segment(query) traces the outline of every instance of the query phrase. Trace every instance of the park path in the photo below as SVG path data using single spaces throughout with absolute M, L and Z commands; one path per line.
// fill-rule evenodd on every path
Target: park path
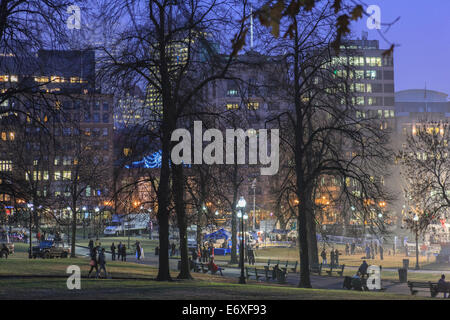
M 319 276 L 311 275 L 311 283 L 314 289 L 321 289 L 344 290 L 343 284 L 344 277 L 328 276 Z M 410 291 L 407 284 L 388 280 L 382 280 L 382 286 L 385 290 L 383 292 L 404 295 L 410 295 Z M 142 264 L 158 267 L 158 258 L 152 252 L 145 255 L 144 259 L 138 260 L 135 258 L 134 254 L 129 252 L 127 255 L 127 261 Z M 240 268 L 226 267 L 222 274 L 226 277 L 238 279 L 240 275 Z M 291 286 L 297 286 L 299 281 L 299 273 L 288 273 L 286 279 L 287 284 Z M 446 271 L 431 270 L 408 270 L 408 273 L 424 273 L 441 274 Z M 77 246 L 77 254 L 83 256 L 89 257 L 89 249 L 85 247 Z M 178 258 L 169 258 L 170 269 L 173 271 L 177 271 Z M 418 296 L 430 297 L 429 291 L 425 290 L 423 291 L 419 291 Z M 383 268 L 384 271 L 390 271 L 397 272 L 397 269 L 391 268 Z M 264 263 L 255 263 L 255 266 L 263 268 Z M 106 253 L 107 260 L 111 260 L 111 253 Z M 348 269 L 357 270 L 357 267 L 350 267 Z M 263 280 L 258 281 L 262 284 L 267 283 Z

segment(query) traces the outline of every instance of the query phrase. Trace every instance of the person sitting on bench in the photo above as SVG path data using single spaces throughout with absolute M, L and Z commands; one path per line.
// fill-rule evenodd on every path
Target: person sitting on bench
M 272 275 L 272 279 L 276 279 L 277 277 L 277 271 L 281 271 L 278 266 L 278 264 L 276 264 L 273 268 Z
M 437 285 L 437 289 L 444 294 L 444 298 L 447 298 L 447 294 L 449 287 L 449 283 L 445 281 L 445 276 L 446 275 L 442 274 L 440 279 L 439 280 Z
M 210 269 L 212 274 L 218 273 L 217 272 L 218 270 L 223 277 L 222 271 L 222 268 L 218 266 L 214 263 L 214 258 L 211 258 L 211 260 L 209 266 Z
M 368 265 L 366 261 L 364 259 L 358 270 L 358 272 L 361 276 L 363 278 L 368 276 L 367 271 L 369 266 Z

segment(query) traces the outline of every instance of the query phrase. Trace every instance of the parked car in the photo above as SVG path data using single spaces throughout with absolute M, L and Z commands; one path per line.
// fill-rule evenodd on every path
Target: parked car
M 71 252 L 69 247 L 65 246 L 63 241 L 45 240 L 40 242 L 38 246 L 32 246 L 32 257 L 35 258 L 47 258 L 45 259 L 57 257 L 63 258 L 67 258 Z

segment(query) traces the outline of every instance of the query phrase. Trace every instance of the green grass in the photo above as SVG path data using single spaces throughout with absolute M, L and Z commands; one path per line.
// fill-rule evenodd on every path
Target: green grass
M 131 250 L 134 250 L 134 246 L 136 242 L 136 240 L 140 242 L 141 245 L 144 249 L 144 254 L 148 253 L 154 254 L 155 247 L 159 245 L 159 240 L 151 240 L 147 238 L 143 238 L 138 236 L 130 236 L 130 242 L 129 240 Z M 122 237 L 124 236 L 117 237 L 104 237 L 98 238 L 104 248 L 109 251 L 112 243 L 114 242 L 116 248 L 120 241 L 128 247 L 128 237 Z M 78 245 L 87 247 L 90 239 L 80 239 L 75 243 Z M 95 242 L 97 240 L 94 238 L 91 239 Z
M 1 279 L 0 294 L 0 299 L 160 299 L 192 300 L 199 299 L 210 299 L 219 300 L 223 299 L 256 300 L 273 299 L 277 300 L 322 299 L 355 299 L 359 300 L 370 299 L 417 299 L 408 295 L 399 295 L 383 293 L 366 293 L 350 291 L 343 291 L 307 289 L 301 289 L 273 283 L 258 283 L 250 280 L 246 286 L 236 284 L 237 279 L 198 273 L 193 273 L 194 280 L 188 280 L 168 282 L 159 282 L 154 280 L 159 270 L 155 267 L 129 262 L 107 261 L 107 270 L 112 274 L 113 279 L 90 279 L 82 278 L 81 282 L 82 290 L 68 290 L 66 286 L 66 268 L 70 265 L 79 265 L 84 278 L 89 270 L 87 258 L 48 259 L 30 259 L 19 256 L 27 245 L 20 245 L 16 254 L 7 259 L 0 259 L 0 276 L 17 276 L 17 277 Z M 426 275 L 421 274 L 415 280 L 426 280 Z M 176 278 L 178 272 L 171 270 L 172 277 Z M 47 278 L 47 276 L 61 276 L 61 278 Z M 387 279 L 388 273 L 383 273 L 383 279 Z M 119 280 L 113 277 L 125 278 L 130 280 Z M 391 277 L 398 278 L 396 274 L 392 272 Z M 144 280 L 136 280 L 132 278 L 141 278 Z M 20 276 L 32 276 L 24 278 Z
M 2 285 L 0 289 L 0 299 L 118 299 L 185 300 L 207 299 L 214 300 L 405 300 L 424 299 L 405 295 L 399 295 L 383 293 L 367 293 L 351 291 L 304 289 L 276 286 L 266 286 L 250 283 L 245 285 L 207 280 L 162 282 L 152 280 L 144 281 L 122 280 L 107 280 L 81 279 L 81 290 L 67 290 L 65 279 L 41 279 L 2 279 Z

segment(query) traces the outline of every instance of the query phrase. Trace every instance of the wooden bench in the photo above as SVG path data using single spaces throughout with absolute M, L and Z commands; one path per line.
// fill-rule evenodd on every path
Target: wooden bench
M 298 263 L 298 261 L 288 261 L 284 262 L 280 262 L 280 269 L 284 270 L 287 274 L 289 271 L 294 273 L 298 272 L 296 271 Z
M 279 269 L 278 271 L 277 269 L 276 277 L 279 283 L 286 283 L 286 278 L 287 272 L 285 270 L 281 269 Z
M 281 260 L 275 260 L 269 259 L 266 266 L 264 266 L 264 268 L 266 275 L 266 279 L 268 279 L 267 277 L 270 272 L 271 272 L 270 269 L 271 263 L 273 266 L 278 265 L 279 265 L 280 261 Z
M 274 265 L 280 264 L 280 260 L 278 260 L 268 259 L 267 266 L 268 267 L 272 266 L 271 265 L 271 264 Z
M 332 276 L 332 273 L 335 272 L 340 276 L 343 276 L 344 268 L 345 268 L 345 264 L 341 265 L 327 265 L 323 266 L 326 267 L 330 270 L 325 270 L 328 275 L 331 276 Z
M 310 265 L 310 273 L 314 274 L 318 274 L 320 277 L 322 270 L 322 265 L 323 267 L 322 263 L 318 264 L 320 263 L 315 263 Z
M 248 279 L 252 276 L 254 276 L 257 281 L 263 276 L 259 274 L 258 275 L 258 270 L 256 268 L 252 268 L 246 267 L 246 278 Z
M 407 283 L 412 295 L 415 295 L 419 292 L 413 288 L 420 289 L 428 289 L 430 292 L 431 297 L 435 297 L 440 293 L 450 292 L 448 288 L 444 289 L 438 287 L 438 283 L 429 281 L 428 282 L 424 282 L 408 281 Z

